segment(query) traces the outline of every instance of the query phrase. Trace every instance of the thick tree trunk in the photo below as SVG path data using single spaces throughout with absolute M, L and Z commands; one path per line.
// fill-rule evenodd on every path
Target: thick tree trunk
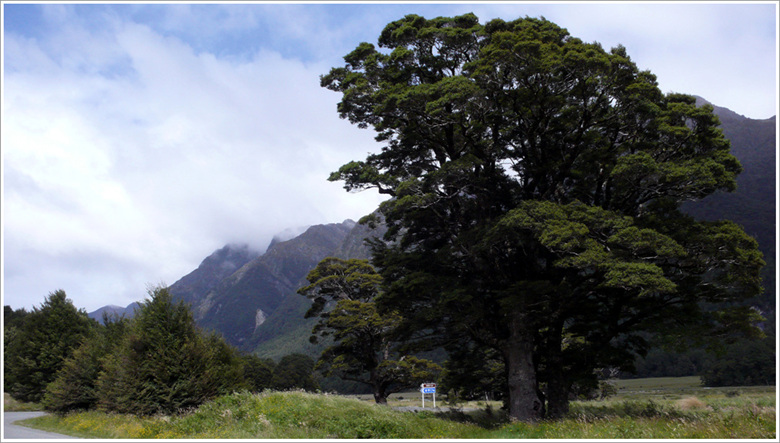
M 558 324 L 551 329 L 548 345 L 548 355 L 549 363 L 547 367 L 548 376 L 546 397 L 547 401 L 547 414 L 546 418 L 558 419 L 563 417 L 569 412 L 569 399 L 568 399 L 570 384 L 565 376 L 563 368 L 562 343 L 562 325 Z
M 558 419 L 565 417 L 569 410 L 569 384 L 560 370 L 552 370 L 549 376 L 547 394 L 547 418 Z
M 542 418 L 542 404 L 537 394 L 537 384 L 536 373 L 533 361 L 533 335 L 525 330 L 524 318 L 523 314 L 515 314 L 511 320 L 510 329 L 510 336 L 504 349 L 509 395 L 509 414 L 512 419 L 527 422 L 533 422 Z

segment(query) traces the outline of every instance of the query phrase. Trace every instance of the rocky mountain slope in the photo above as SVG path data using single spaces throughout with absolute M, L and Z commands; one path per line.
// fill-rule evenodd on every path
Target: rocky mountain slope
M 687 204 L 682 207 L 686 212 L 699 219 L 710 220 L 729 219 L 741 225 L 747 233 L 755 238 L 767 264 L 762 273 L 765 293 L 757 302 L 766 317 L 774 318 L 776 306 L 775 276 L 776 264 L 776 193 L 777 151 L 776 116 L 768 119 L 758 120 L 745 117 L 723 107 L 713 106 L 716 114 L 720 118 L 723 131 L 731 143 L 731 151 L 739 160 L 743 167 L 743 173 L 738 176 L 736 192 L 730 193 L 716 193 L 701 201 Z M 701 98 L 697 98 L 697 104 L 709 103 Z
M 108 305 L 100 308 L 92 312 L 88 313 L 88 316 L 102 323 L 104 313 L 110 317 L 121 317 L 132 318 L 134 315 L 135 309 L 140 306 L 138 302 L 135 302 L 125 307 L 114 305 Z
M 257 258 L 260 254 L 250 250 L 247 245 L 227 245 L 214 252 L 201 262 L 198 268 L 183 277 L 170 287 L 175 297 L 191 305 L 194 311 L 200 313 L 197 317 L 202 318 L 206 311 L 203 310 L 204 295 L 211 293 L 221 281 L 228 277 L 253 259 Z
M 287 241 L 273 244 L 266 253 L 246 265 L 220 284 L 218 290 L 207 295 L 207 301 L 212 306 L 198 319 L 204 327 L 221 332 L 230 343 L 246 349 L 245 340 L 250 337 L 269 319 L 288 297 L 297 297 L 296 291 L 302 278 L 322 259 L 329 255 L 345 238 L 353 223 L 322 225 L 313 226 L 299 236 Z

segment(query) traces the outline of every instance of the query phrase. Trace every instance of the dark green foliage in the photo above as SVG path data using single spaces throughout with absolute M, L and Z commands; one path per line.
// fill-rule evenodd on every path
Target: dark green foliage
M 505 398 L 506 394 L 505 371 L 503 359 L 495 350 L 487 348 L 476 348 L 472 346 L 455 349 L 449 354 L 449 359 L 445 362 L 440 386 L 442 391 L 451 392 L 455 398 L 466 400 L 478 400 L 487 398 L 491 400 L 499 400 Z
M 733 192 L 740 169 L 711 106 L 696 107 L 694 96 L 661 93 L 653 74 L 638 69 L 621 46 L 606 51 L 597 43 L 585 43 L 545 19 L 494 20 L 482 26 L 472 13 L 460 17 L 428 19 L 412 15 L 388 24 L 378 39 L 383 52 L 364 42 L 344 58 L 346 63 L 322 77 L 322 86 L 343 94 L 338 113 L 360 127 L 372 127 L 385 145 L 380 152 L 343 166 L 329 178 L 344 181 L 346 190 L 373 188 L 392 197 L 379 207 L 389 227 L 384 242 L 374 242 L 374 263 L 383 275 L 383 294 L 376 299 L 380 313 L 398 311 L 405 324 L 406 338 L 422 346 L 457 348 L 469 343 L 496 351 L 504 362 L 510 416 L 527 421 L 566 415 L 571 390 L 597 387 L 595 368 L 632 369 L 635 354 L 643 354 L 649 346 L 642 332 L 650 331 L 676 342 L 692 336 L 707 343 L 734 333 L 754 334 L 757 317 L 744 303 L 760 292 L 759 272 L 764 263 L 754 240 L 728 221 L 700 222 L 680 212 L 681 203 L 701 199 L 717 191 Z
M 330 257 L 321 261 L 306 277 L 310 284 L 300 289 L 300 293 L 312 299 L 313 303 L 306 316 L 321 318 L 312 330 L 312 343 L 326 336 L 332 344 L 324 350 L 315 367 L 326 376 L 335 376 L 342 379 L 364 384 L 370 387 L 377 403 L 384 404 L 391 393 L 411 388 L 423 381 L 433 380 L 440 369 L 435 363 L 409 355 L 397 356 L 394 347 L 393 337 L 401 320 L 397 312 L 378 312 L 375 302 L 381 282 L 381 277 L 367 261 L 355 259 L 346 260 Z
M 48 295 L 45 302 L 21 319 L 15 332 L 5 344 L 4 355 L 5 391 L 18 400 L 26 402 L 37 402 L 42 401 L 47 384 L 51 383 L 66 360 L 96 325 L 94 321 L 89 319 L 86 312 L 76 308 L 63 290 L 58 290 Z
M 130 322 L 124 318 L 116 318 L 112 319 L 104 315 L 103 323 L 94 330 L 64 363 L 53 382 L 48 385 L 42 403 L 46 410 L 60 414 L 64 414 L 73 410 L 82 410 L 93 409 L 97 404 L 98 399 L 97 382 L 104 360 L 113 350 L 123 337 Z
M 774 335 L 774 315 L 776 303 L 775 290 L 775 270 L 776 244 L 775 231 L 777 214 L 776 209 L 776 162 L 777 156 L 776 133 L 776 117 L 760 120 L 746 118 L 726 109 L 715 106 L 715 113 L 719 115 L 724 133 L 731 142 L 732 152 L 742 163 L 744 171 L 737 179 L 737 190 L 733 193 L 716 193 L 700 201 L 683 204 L 683 210 L 699 219 L 716 221 L 727 218 L 744 227 L 745 231 L 756 239 L 767 263 L 762 272 L 764 293 L 756 303 L 766 314 L 767 320 L 771 325 L 771 335 Z
M 654 348 L 648 352 L 646 356 L 638 358 L 636 364 L 636 373 L 632 375 L 638 378 L 667 377 L 678 377 L 699 375 L 711 361 L 713 357 L 702 349 L 694 349 L 683 353 L 664 350 L 660 348 Z
M 703 385 L 712 387 L 725 386 L 742 386 L 775 385 L 776 377 L 775 342 L 771 336 L 761 340 L 740 341 L 728 347 L 725 353 L 712 361 L 702 374 Z
M 244 363 L 244 378 L 251 392 L 261 392 L 272 387 L 273 377 L 275 366 L 274 360 L 268 359 L 264 359 L 252 354 L 247 354 L 242 356 Z
M 150 290 L 151 299 L 144 302 L 135 317 L 129 329 L 113 353 L 105 359 L 103 371 L 98 380 L 99 406 L 106 410 L 139 415 L 170 414 L 194 407 L 213 397 L 245 387 L 243 379 L 243 365 L 238 353 L 220 338 L 214 335 L 206 336 L 196 327 L 189 309 L 181 302 L 173 305 L 170 293 L 166 288 L 159 287 Z
M 8 330 L 10 328 L 19 327 L 22 322 L 29 313 L 23 308 L 15 310 L 8 305 L 4 305 L 3 322 L 3 326 L 4 330 Z
M 274 369 L 271 385 L 272 389 L 277 390 L 287 390 L 300 389 L 313 392 L 320 388 L 314 377 L 314 361 L 311 357 L 301 354 L 291 354 L 282 357 Z
M 30 314 L 23 308 L 14 311 L 10 306 L 6 305 L 4 307 L 3 322 L 4 341 L 5 345 L 3 348 L 4 360 L 6 363 L 3 368 L 4 372 L 4 376 L 7 384 L 9 379 L 8 363 L 10 357 L 8 353 L 9 346 L 15 339 L 25 319 Z
M 378 288 L 381 282 L 381 277 L 366 260 L 353 259 L 345 260 L 332 257 L 328 257 L 319 262 L 315 268 L 310 271 L 306 277 L 310 284 L 297 290 L 300 294 L 305 295 L 314 302 L 305 316 L 309 317 L 323 316 L 323 310 L 328 302 L 343 300 L 371 301 L 377 294 Z

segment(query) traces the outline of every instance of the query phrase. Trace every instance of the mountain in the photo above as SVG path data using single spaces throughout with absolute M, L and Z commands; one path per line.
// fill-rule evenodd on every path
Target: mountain
M 228 342 L 244 350 L 253 351 L 261 343 L 272 339 L 292 329 L 297 330 L 304 321 L 303 314 L 308 307 L 309 300 L 297 294 L 297 289 L 303 285 L 307 274 L 323 258 L 333 255 L 344 246 L 345 239 L 349 238 L 351 242 L 358 242 L 351 233 L 356 227 L 355 221 L 347 220 L 342 223 L 310 226 L 300 234 L 287 240 L 280 236 L 276 236 L 265 253 L 252 258 L 247 250 L 237 251 L 228 246 L 212 254 L 213 260 L 204 260 L 200 267 L 172 285 L 170 289 L 174 299 L 181 299 L 189 303 L 196 320 L 202 327 L 221 333 Z
M 243 266 L 260 255 L 258 252 L 253 251 L 246 245 L 229 244 L 214 252 L 202 261 L 198 268 L 181 278 L 170 287 L 171 292 L 175 299 L 182 300 L 194 307 L 199 306 L 204 294 L 211 292 L 220 282 L 234 273 Z
M 767 263 L 762 273 L 763 284 L 765 292 L 756 303 L 768 318 L 774 319 L 776 306 L 775 296 L 776 244 L 776 197 L 777 149 L 776 116 L 766 119 L 750 119 L 725 108 L 713 105 L 715 114 L 719 117 L 724 135 L 731 141 L 731 151 L 738 159 L 743 167 L 743 172 L 737 177 L 737 190 L 732 193 L 717 193 L 697 202 L 686 203 L 683 207 L 684 211 L 698 219 L 713 220 L 729 219 L 741 225 L 747 233 L 756 239 Z M 697 105 L 711 104 L 702 98 L 697 97 Z
M 304 285 L 306 275 L 319 261 L 328 256 L 337 256 L 343 258 L 367 258 L 371 255 L 363 240 L 371 235 L 380 236 L 385 232 L 382 226 L 374 230 L 349 220 L 339 223 L 319 225 L 302 228 L 288 229 L 274 236 L 264 254 L 254 251 L 244 244 L 229 244 L 215 251 L 203 260 L 197 268 L 172 284 L 169 288 L 174 300 L 188 303 L 199 326 L 219 333 L 231 344 L 250 353 L 268 343 L 261 352 L 262 356 L 279 357 L 294 352 L 304 352 L 315 356 L 320 349 L 308 343 L 308 338 L 315 319 L 303 319 L 311 301 L 297 293 L 297 289 Z M 125 308 L 113 305 L 103 307 L 89 314 L 100 321 L 104 312 L 122 314 L 131 317 L 137 302 Z
M 130 318 L 134 316 L 136 309 L 141 305 L 137 301 L 125 307 L 114 305 L 108 305 L 100 308 L 95 311 L 88 313 L 89 317 L 96 320 L 101 323 L 103 322 L 103 315 L 105 314 L 110 316 Z

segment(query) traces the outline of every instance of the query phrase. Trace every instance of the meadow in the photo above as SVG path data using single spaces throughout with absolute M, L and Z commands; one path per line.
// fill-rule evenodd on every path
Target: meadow
M 149 438 L 268 439 L 352 439 L 361 438 L 384 439 L 622 439 L 696 439 L 776 439 L 776 390 L 774 386 L 759 387 L 705 388 L 700 386 L 698 377 L 616 380 L 617 393 L 606 400 L 573 401 L 566 419 L 532 424 L 510 422 L 501 410 L 498 402 L 477 401 L 452 405 L 437 397 L 438 411 L 427 401 L 425 411 L 405 412 L 395 409 L 400 406 L 421 406 L 420 394 L 415 392 L 394 395 L 390 398 L 389 407 L 377 406 L 365 396 L 345 396 L 296 392 L 235 393 L 204 404 L 200 408 L 177 415 L 140 418 L 131 415 L 109 414 L 93 411 L 73 413 L 60 417 L 51 415 L 28 420 L 22 423 L 28 426 L 81 437 L 135 439 Z

